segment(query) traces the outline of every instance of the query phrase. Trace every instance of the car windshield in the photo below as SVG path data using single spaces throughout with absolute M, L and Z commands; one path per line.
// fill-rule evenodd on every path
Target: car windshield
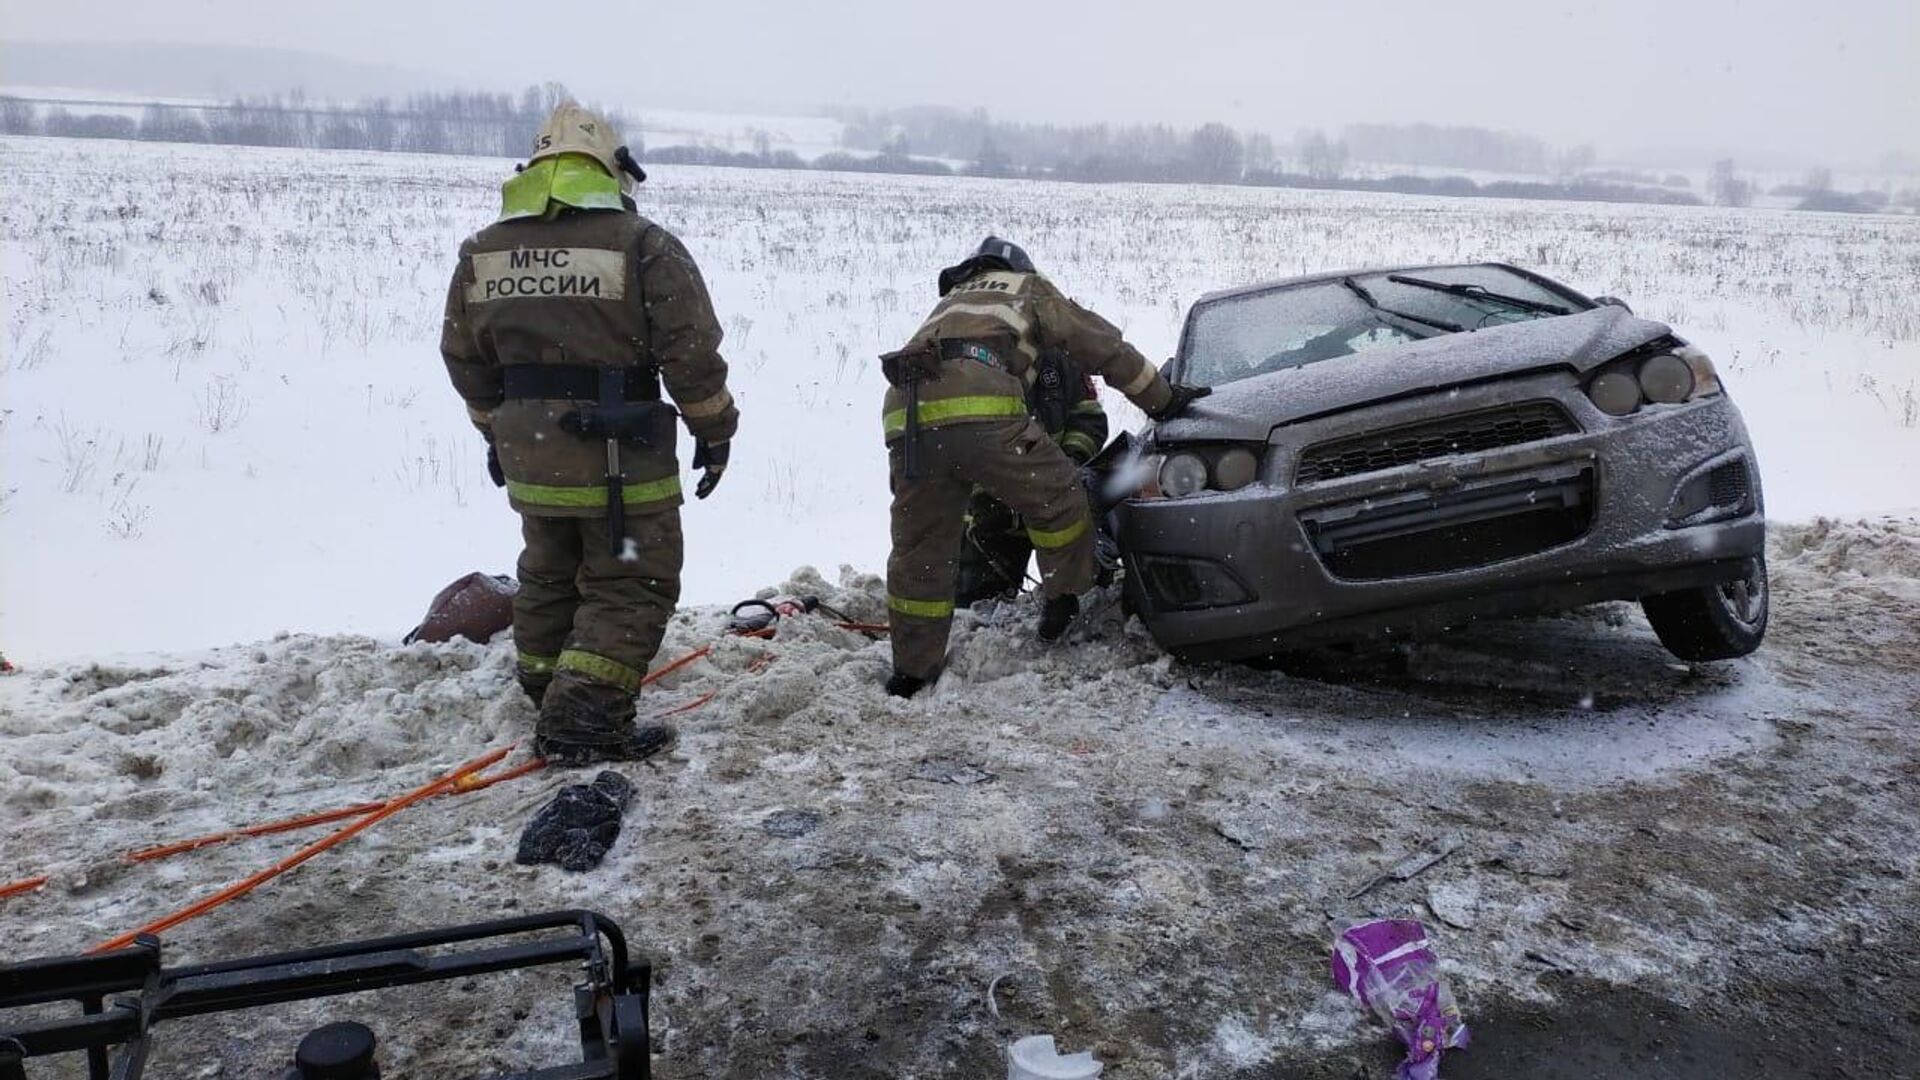
M 1586 306 L 1503 267 L 1480 265 L 1357 274 L 1349 278 L 1274 289 L 1210 302 L 1195 309 L 1186 338 L 1181 380 L 1196 385 L 1217 386 L 1261 374 L 1437 336 L 1453 325 L 1468 331 L 1501 324 L 1549 317 Z M 1462 285 L 1474 290 L 1447 291 Z

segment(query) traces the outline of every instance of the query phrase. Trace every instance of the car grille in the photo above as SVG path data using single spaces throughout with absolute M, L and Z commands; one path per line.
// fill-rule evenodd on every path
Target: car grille
M 1569 415 L 1554 402 L 1538 401 L 1467 413 L 1323 443 L 1308 448 L 1301 456 L 1295 479 L 1301 485 L 1389 469 L 1431 459 L 1528 443 L 1578 432 L 1578 428 Z
M 1318 509 L 1301 514 L 1316 556 L 1333 576 L 1347 580 L 1381 580 L 1468 570 L 1545 551 L 1581 538 L 1591 527 L 1596 500 L 1593 469 L 1582 466 L 1440 493 L 1421 492 Z

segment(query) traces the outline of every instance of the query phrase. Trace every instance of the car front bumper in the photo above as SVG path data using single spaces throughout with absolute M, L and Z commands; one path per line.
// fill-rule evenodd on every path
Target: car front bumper
M 1266 449 L 1258 482 L 1237 492 L 1124 502 L 1114 513 L 1115 531 L 1127 561 L 1129 597 L 1160 644 L 1183 656 L 1234 660 L 1312 641 L 1431 631 L 1477 616 L 1552 610 L 1718 583 L 1740 577 L 1764 546 L 1764 518 L 1757 467 L 1741 415 L 1724 394 L 1680 406 L 1650 406 L 1627 418 L 1610 418 L 1593 407 L 1571 373 L 1538 375 L 1359 408 L 1277 427 Z M 1555 402 L 1580 430 L 1542 440 L 1295 485 L 1303 449 L 1412 424 L 1527 402 Z

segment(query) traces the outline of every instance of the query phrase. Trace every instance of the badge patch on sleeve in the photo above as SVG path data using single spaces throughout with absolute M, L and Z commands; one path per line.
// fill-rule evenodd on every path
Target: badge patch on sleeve
M 471 256 L 476 279 L 468 288 L 468 303 L 478 303 L 511 298 L 577 298 L 621 301 L 625 297 L 625 258 L 621 251 L 586 248 L 523 248 L 510 251 L 481 253 Z

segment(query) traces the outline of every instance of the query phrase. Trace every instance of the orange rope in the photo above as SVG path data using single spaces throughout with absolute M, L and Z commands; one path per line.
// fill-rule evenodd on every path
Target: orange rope
M 124 856 L 125 860 L 136 863 L 154 861 L 239 839 L 277 834 L 363 815 L 382 809 L 386 802 L 370 802 L 212 834 L 131 852 Z
M 48 875 L 40 875 L 0 886 L 0 899 L 35 891 L 47 884 L 49 880 Z
M 718 643 L 714 642 L 694 649 L 646 675 L 641 682 L 642 687 L 650 685 L 712 653 Z M 765 639 L 773 637 L 775 628 L 770 626 L 762 629 L 728 636 Z
M 125 861 L 136 863 L 155 861 L 237 840 L 279 834 L 368 814 L 383 809 L 395 800 L 362 803 L 234 829 L 129 852 L 122 857 Z M 455 795 L 472 793 L 537 772 L 545 767 L 544 759 L 535 758 L 502 772 L 486 776 L 466 775 L 440 795 Z M 51 880 L 46 874 L 0 886 L 0 900 L 35 891 Z
M 686 703 L 660 713 L 656 715 L 656 719 L 662 719 L 693 711 L 712 701 L 720 693 L 717 689 L 708 692 Z
M 697 648 L 690 652 L 645 676 L 641 682 L 642 686 L 650 685 L 672 673 L 685 667 L 710 654 L 715 646 L 711 644 Z
M 506 757 L 513 750 L 510 746 L 489 753 L 466 763 L 449 773 L 405 795 L 390 801 L 378 809 L 247 878 L 161 918 L 101 943 L 88 951 L 98 953 L 126 947 L 142 935 L 159 933 L 204 914 L 241 896 L 415 804 L 458 787 L 462 782 Z
M 546 763 L 538 757 L 497 775 L 481 777 L 474 774 L 504 757 L 504 750 L 497 756 L 488 756 L 478 768 L 463 767 L 453 776 L 434 783 L 441 786 L 424 797 L 417 792 L 383 802 L 368 802 L 215 833 L 130 852 L 122 858 L 133 863 L 156 861 L 236 840 L 279 834 L 362 816 L 379 815 L 379 821 L 425 797 L 471 793 L 539 771 Z M 259 880 L 263 881 L 286 871 L 374 822 L 353 825 L 302 851 Z M 650 685 L 713 653 L 716 643 L 698 647 L 643 677 L 642 686 Z M 0 885 L 0 900 L 38 890 L 49 882 L 48 876 L 42 875 Z M 656 715 L 661 719 L 695 711 L 718 697 L 717 689 Z M 863 633 L 887 633 L 891 628 L 886 624 L 835 622 L 836 628 Z M 192 918 L 258 886 L 256 882 L 181 919 Z M 775 636 L 776 626 L 732 636 L 767 639 Z M 761 657 L 747 667 L 748 672 L 757 672 L 767 667 L 771 657 Z M 100 947 L 99 951 L 129 943 L 133 937 L 123 935 L 125 941 L 118 939 Z M 144 928 L 134 934 L 158 931 Z
M 456 782 L 452 790 L 444 794 L 465 794 L 479 791 L 543 770 L 546 764 L 544 758 L 534 758 L 520 765 L 500 773 L 489 776 L 479 776 L 469 775 Z
M 705 693 L 690 701 L 657 714 L 654 719 L 663 719 L 693 711 L 711 702 L 720 692 L 720 687 Z M 747 666 L 746 673 L 754 674 L 764 670 L 771 665 L 773 658 L 770 654 L 758 657 Z
M 368 814 L 385 808 L 393 799 L 368 802 L 215 833 L 132 852 L 123 857 L 128 861 L 138 863 L 158 860 L 236 840 L 279 834 Z M 544 767 L 544 760 L 536 758 L 499 774 L 483 777 L 470 775 L 463 778 L 442 795 L 468 794 L 527 775 Z M 0 890 L 0 899 L 8 894 Z

